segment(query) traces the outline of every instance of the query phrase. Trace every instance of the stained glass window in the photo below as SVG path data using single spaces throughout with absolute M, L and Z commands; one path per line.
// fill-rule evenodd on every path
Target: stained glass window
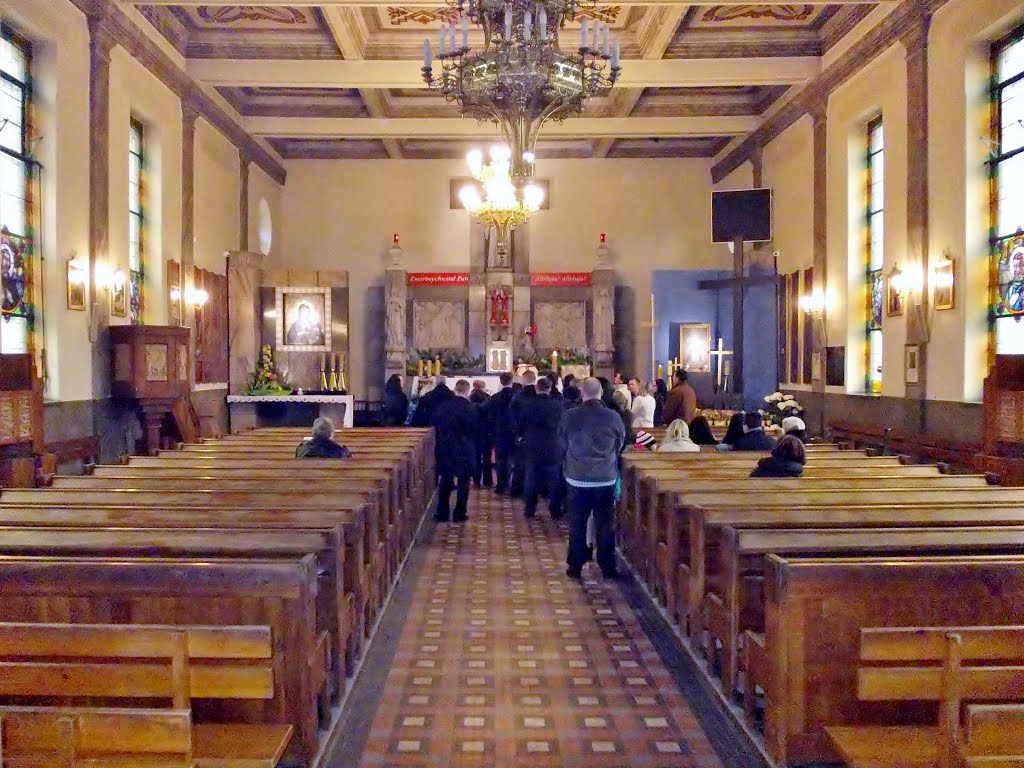
M 32 166 L 28 145 L 28 121 L 31 89 L 29 74 L 30 61 L 28 44 L 7 27 L 0 27 L 0 353 L 25 353 L 30 351 L 30 333 L 33 325 L 31 239 L 30 223 Z
M 144 265 L 145 249 L 144 182 L 145 172 L 144 131 L 142 123 L 132 117 L 130 124 L 129 155 L 129 293 L 130 315 L 132 324 L 142 324 L 144 309 Z
M 995 334 L 996 352 L 1002 354 L 1024 354 L 1024 26 L 994 46 L 992 89 L 992 154 L 989 161 L 991 197 L 991 235 L 996 291 L 990 316 Z
M 882 329 L 884 286 L 883 270 L 884 248 L 884 136 L 882 117 L 868 123 L 867 133 L 865 204 L 866 215 L 865 234 L 866 294 L 867 298 L 866 315 L 866 366 L 865 389 L 869 394 L 880 394 L 882 379 L 882 356 L 883 342 Z

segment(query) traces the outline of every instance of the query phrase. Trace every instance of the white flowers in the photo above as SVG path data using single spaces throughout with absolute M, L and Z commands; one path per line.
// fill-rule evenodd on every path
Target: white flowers
M 803 411 L 803 409 L 792 394 L 785 394 L 777 391 L 765 397 L 764 400 L 768 405 L 770 411 L 777 412 L 786 415 L 794 415 Z M 761 415 L 768 415 L 763 410 Z

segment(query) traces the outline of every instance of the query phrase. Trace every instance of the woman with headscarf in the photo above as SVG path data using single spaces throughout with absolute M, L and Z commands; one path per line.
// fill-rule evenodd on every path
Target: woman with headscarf
M 384 427 L 403 426 L 408 415 L 409 405 L 409 400 L 402 388 L 402 376 L 396 373 L 391 375 L 385 385 L 382 413 Z
M 787 435 L 773 448 L 769 456 L 760 460 L 749 477 L 756 478 L 779 478 L 802 477 L 806 460 L 806 453 L 804 445 L 798 438 L 792 435 Z
M 660 452 L 700 452 L 700 446 L 691 439 L 689 427 L 685 421 L 681 419 L 676 419 L 667 428 L 664 440 L 657 450 Z
M 721 443 L 717 445 L 717 450 L 724 451 L 730 451 L 734 449 L 735 443 L 741 439 L 744 435 L 745 412 L 740 411 L 733 414 L 729 422 L 726 433 Z
M 790 416 L 783 419 L 781 423 L 781 427 L 785 435 L 792 435 L 798 438 L 805 445 L 808 441 L 805 422 L 800 418 L 796 416 Z
M 706 417 L 702 415 L 698 414 L 691 422 L 689 426 L 690 439 L 699 446 L 717 446 L 718 442 L 715 438 Z

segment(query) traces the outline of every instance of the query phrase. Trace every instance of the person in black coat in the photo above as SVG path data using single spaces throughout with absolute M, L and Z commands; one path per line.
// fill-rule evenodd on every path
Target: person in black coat
M 755 478 L 777 478 L 802 477 L 806 460 L 806 452 L 803 442 L 794 435 L 787 435 L 781 439 L 768 457 L 761 459 L 750 477 Z
M 535 517 L 539 496 L 542 489 L 546 490 L 551 518 L 556 519 L 562 516 L 563 483 L 560 468 L 562 450 L 559 444 L 558 431 L 564 410 L 560 402 L 551 396 L 551 382 L 547 377 L 539 379 L 536 385 L 536 395 L 521 415 L 519 424 L 523 437 L 525 513 L 527 517 Z
M 525 477 L 525 461 L 523 439 L 523 433 L 521 423 L 523 414 L 530 408 L 537 395 L 536 387 L 537 375 L 535 371 L 527 370 L 522 375 L 523 385 L 522 389 L 514 394 L 509 407 L 509 416 L 515 436 L 515 444 L 509 492 L 511 496 L 518 497 L 523 494 Z
M 433 414 L 433 425 L 438 449 L 437 453 L 439 481 L 438 500 L 435 520 L 447 523 L 450 515 L 452 522 L 463 522 L 467 519 L 469 487 L 475 469 L 477 417 L 473 404 L 469 401 L 470 385 L 467 380 L 462 379 L 457 382 L 454 395 L 446 400 Z M 450 497 L 453 490 L 457 491 L 454 510 L 450 510 Z
M 745 415 L 744 428 L 745 434 L 736 441 L 733 446 L 733 451 L 771 451 L 775 446 L 775 442 L 765 433 L 761 415 L 756 412 L 750 412 Z
M 487 405 L 491 395 L 487 394 L 485 381 L 475 379 L 469 399 L 474 406 L 477 417 L 476 448 L 476 467 L 473 480 L 475 486 L 491 487 L 493 482 L 492 451 L 487 415 Z
M 655 390 L 653 394 L 655 402 L 654 425 L 662 424 L 662 418 L 663 410 L 668 398 L 669 392 L 665 380 L 659 377 L 655 383 Z M 692 433 L 692 422 L 690 428 Z
M 486 417 L 490 442 L 494 446 L 496 475 L 495 490 L 499 495 L 505 493 L 508 487 L 510 477 L 512 456 L 515 442 L 514 433 L 509 416 L 509 407 L 515 392 L 513 385 L 513 374 L 505 372 L 498 377 L 503 388 L 490 398 L 486 406 Z
M 346 447 L 335 442 L 333 436 L 335 431 L 333 422 L 328 417 L 319 417 L 312 423 L 311 438 L 302 442 L 296 450 L 296 458 L 331 458 L 346 459 L 350 457 L 350 452 Z
M 552 371 L 544 376 L 550 381 L 550 395 L 552 399 L 561 402 L 563 398 L 563 393 L 559 391 L 558 386 L 559 382 L 559 378 L 556 372 Z
M 434 380 L 435 384 L 434 388 L 420 398 L 413 415 L 411 422 L 411 427 L 428 427 L 432 425 L 434 414 L 442 404 L 453 397 L 452 391 L 447 387 L 445 376 L 437 375 Z
M 403 380 L 399 374 L 392 374 L 386 383 L 384 394 L 382 413 L 383 423 L 387 427 L 403 426 L 407 418 L 409 402 L 408 398 L 403 390 Z

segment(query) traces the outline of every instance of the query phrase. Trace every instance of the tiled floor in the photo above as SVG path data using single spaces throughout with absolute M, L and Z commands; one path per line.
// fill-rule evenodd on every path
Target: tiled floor
M 433 532 L 409 611 L 359 765 L 368 768 L 424 768 L 436 766 L 513 766 L 527 768 L 579 765 L 588 768 L 674 768 L 722 765 L 616 583 L 602 582 L 595 566 L 589 565 L 582 585 L 564 576 L 566 531 L 541 512 L 537 519 L 525 520 L 520 506 L 486 491 L 473 492 L 470 521 L 463 525 L 439 525 Z

